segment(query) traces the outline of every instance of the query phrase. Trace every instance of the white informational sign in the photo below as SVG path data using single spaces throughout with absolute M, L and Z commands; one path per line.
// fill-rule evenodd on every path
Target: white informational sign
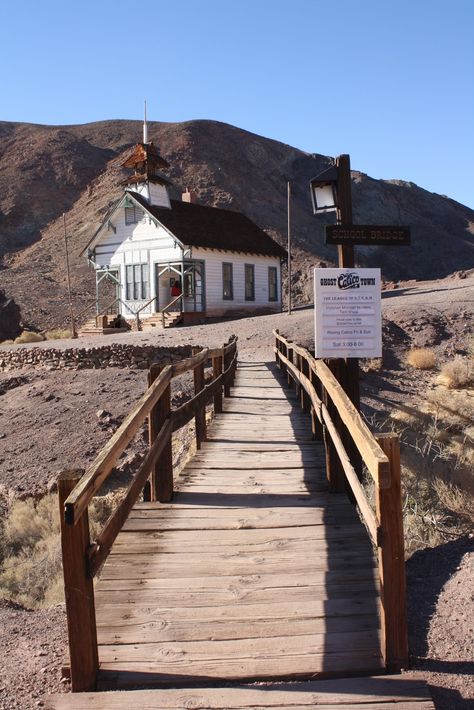
M 380 269 L 372 268 L 362 269 L 350 268 L 314 268 L 315 358 L 345 358 L 382 357 L 381 293 L 381 276 Z

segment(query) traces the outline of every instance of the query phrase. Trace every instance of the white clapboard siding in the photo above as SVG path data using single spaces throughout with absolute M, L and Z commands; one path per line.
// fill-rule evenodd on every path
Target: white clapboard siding
M 213 310 L 226 311 L 234 309 L 249 309 L 266 307 L 280 310 L 280 261 L 278 257 L 245 254 L 205 249 L 199 249 L 193 248 L 193 259 L 201 259 L 205 261 L 206 286 L 206 310 L 209 314 Z M 223 286 L 222 263 L 233 263 L 233 300 L 223 300 Z M 255 300 L 251 301 L 245 300 L 245 264 L 252 264 L 255 268 Z M 269 301 L 268 284 L 268 270 L 270 266 L 277 268 L 277 301 Z

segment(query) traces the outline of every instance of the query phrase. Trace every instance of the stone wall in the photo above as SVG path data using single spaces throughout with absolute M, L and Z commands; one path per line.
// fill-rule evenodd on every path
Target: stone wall
M 120 344 L 113 344 L 99 347 L 58 349 L 54 348 L 32 347 L 13 348 L 8 350 L 0 350 L 0 371 L 7 371 L 20 369 L 26 367 L 42 368 L 48 370 L 63 369 L 98 369 L 110 367 L 141 369 L 147 369 L 151 363 L 174 361 L 189 357 L 192 353 L 190 346 L 167 347 L 145 346 Z

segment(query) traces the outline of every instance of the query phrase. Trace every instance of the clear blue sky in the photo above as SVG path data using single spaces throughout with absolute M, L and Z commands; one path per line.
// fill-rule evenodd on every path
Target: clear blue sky
M 112 118 L 141 118 L 143 101 L 146 96 L 151 120 L 176 121 L 205 118 L 227 122 L 307 151 L 331 155 L 349 152 L 353 168 L 379 178 L 401 178 L 474 207 L 474 0 L 212 0 L 145 0 L 138 2 L 119 0 L 25 0 L 2 3 L 0 57 L 2 69 L 0 120 L 53 124 L 81 123 Z

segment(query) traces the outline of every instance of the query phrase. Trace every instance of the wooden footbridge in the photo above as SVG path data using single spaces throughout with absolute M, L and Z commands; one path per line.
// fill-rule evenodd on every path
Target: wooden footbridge
M 327 365 L 276 333 L 275 363 L 237 361 L 237 341 L 233 338 L 221 349 L 201 352 L 187 360 L 149 371 L 149 389 L 84 475 L 74 471 L 62 474 L 59 485 L 70 658 L 68 670 L 74 693 L 46 698 L 49 709 L 170 708 L 372 708 L 433 708 L 424 683 L 395 674 L 407 664 L 407 648 L 398 441 L 394 436 L 373 437 Z M 147 416 L 149 424 L 150 449 L 121 502 L 96 541 L 89 540 L 88 505 Z M 171 434 L 194 418 L 197 450 L 184 469 L 174 496 Z M 173 377 L 194 370 L 195 397 L 172 412 L 170 405 L 170 384 Z M 374 483 L 375 511 L 370 506 L 358 477 L 359 455 Z M 205 407 L 213 403 L 214 419 L 208 426 Z M 212 377 L 205 377 L 206 363 L 212 362 Z M 92 578 L 101 570 L 96 586 Z

